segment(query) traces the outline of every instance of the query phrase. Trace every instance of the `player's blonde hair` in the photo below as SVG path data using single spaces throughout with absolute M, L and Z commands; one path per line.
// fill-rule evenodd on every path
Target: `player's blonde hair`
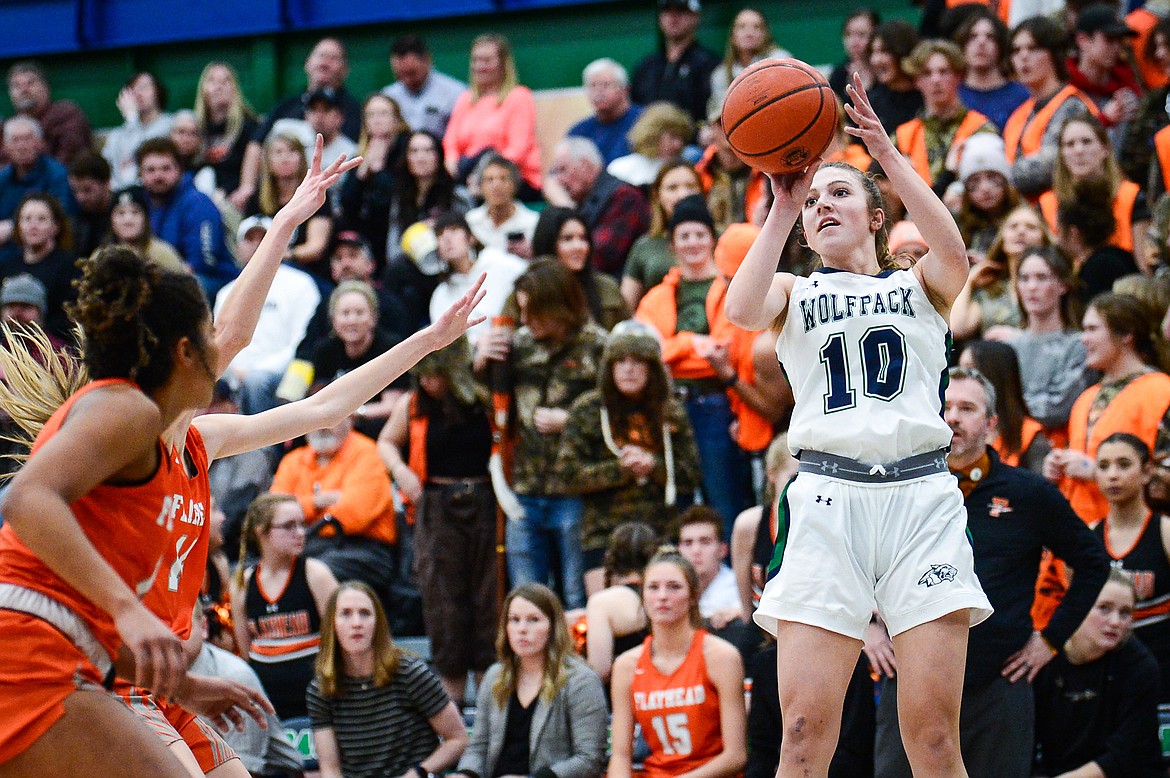
M 21 463 L 28 458 L 28 451 L 46 422 L 69 397 L 89 381 L 88 371 L 80 359 L 64 348 L 56 349 L 37 323 L 16 326 L 4 321 L 0 326 L 4 347 L 0 349 L 0 373 L 5 378 L 0 383 L 0 408 L 11 417 L 17 429 L 1 436 L 6 440 L 18 444 L 24 451 L 5 455 L 9 458 Z M 0 480 L 10 478 L 14 473 L 0 475 Z

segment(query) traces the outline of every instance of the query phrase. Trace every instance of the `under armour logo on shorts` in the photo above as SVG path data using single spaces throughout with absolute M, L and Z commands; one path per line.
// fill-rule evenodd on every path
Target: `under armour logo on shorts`
M 958 570 L 949 564 L 943 564 L 941 565 L 931 565 L 930 569 L 919 579 L 918 585 L 923 585 L 930 587 L 948 581 L 952 581 L 956 579 Z
M 815 502 L 819 504 L 823 503 L 824 505 L 829 506 L 831 505 L 831 497 L 822 497 L 821 495 L 817 495 Z

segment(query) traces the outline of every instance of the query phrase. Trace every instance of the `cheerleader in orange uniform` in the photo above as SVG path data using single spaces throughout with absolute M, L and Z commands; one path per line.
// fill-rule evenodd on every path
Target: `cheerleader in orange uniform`
M 612 755 L 608 772 L 609 778 L 630 778 L 632 771 L 632 749 L 635 722 L 639 725 L 652 753 L 644 762 L 646 778 L 662 778 L 685 775 L 689 778 L 715 778 L 739 775 L 746 761 L 746 718 L 743 689 L 744 673 L 739 652 L 730 644 L 700 628 L 698 579 L 693 567 L 672 548 L 658 553 L 646 568 L 643 584 L 643 601 L 652 631 L 643 644 L 622 654 L 614 663 L 612 679 Z

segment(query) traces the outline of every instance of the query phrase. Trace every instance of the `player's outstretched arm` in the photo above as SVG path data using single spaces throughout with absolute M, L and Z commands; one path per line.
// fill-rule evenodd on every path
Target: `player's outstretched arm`
M 216 342 L 219 347 L 219 362 L 216 367 L 216 375 L 223 375 L 231 361 L 251 340 L 270 287 L 295 229 L 315 214 L 324 204 L 328 189 L 336 183 L 344 173 L 360 165 L 363 158 L 346 159 L 344 154 L 323 169 L 321 163 L 324 140 L 317 134 L 312 162 L 306 175 L 288 203 L 279 210 L 255 254 L 240 274 L 215 321 Z
M 473 287 L 430 326 L 412 335 L 388 351 L 330 384 L 311 397 L 252 416 L 229 414 L 213 414 L 197 417 L 193 422 L 204 439 L 209 461 L 283 442 L 315 430 L 336 425 L 418 362 L 423 356 L 448 345 L 485 317 L 471 315 L 485 294 L 482 285 L 486 276 L 482 275 Z
M 961 291 L 967 279 L 969 266 L 962 237 L 948 209 L 895 146 L 883 128 L 870 103 L 860 79 L 855 76 L 853 82 L 846 87 L 852 104 L 846 104 L 845 111 L 856 126 L 845 128 L 848 133 L 863 140 L 870 154 L 881 166 L 885 174 L 903 201 L 910 217 L 918 228 L 930 250 L 915 266 L 926 290 L 939 302 L 948 308 Z
M 790 274 L 776 272 L 780 256 L 799 215 L 814 175 L 821 161 L 817 158 L 801 174 L 768 174 L 775 198 L 761 230 L 731 282 L 725 301 L 725 312 L 729 320 L 737 326 L 752 331 L 766 329 L 786 308 L 794 277 Z

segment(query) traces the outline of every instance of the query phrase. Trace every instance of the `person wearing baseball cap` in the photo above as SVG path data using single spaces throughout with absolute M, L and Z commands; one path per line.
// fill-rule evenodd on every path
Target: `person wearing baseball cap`
M 1117 127 L 1132 119 L 1137 109 L 1142 88 L 1135 72 L 1123 53 L 1127 39 L 1138 35 L 1119 16 L 1113 4 L 1095 3 L 1086 7 L 1078 14 L 1074 34 L 1075 52 L 1067 62 L 1070 83 L 1090 96 L 1101 112 L 1102 121 L 1108 127 Z M 1114 139 L 1115 146 L 1122 136 L 1118 134 Z
M 704 120 L 711 91 L 710 77 L 720 58 L 697 43 L 696 34 L 701 9 L 700 0 L 658 0 L 658 20 L 662 38 L 661 50 L 644 58 L 636 68 L 631 86 L 633 102 L 643 105 L 662 100 L 671 102 L 690 114 L 696 122 Z

